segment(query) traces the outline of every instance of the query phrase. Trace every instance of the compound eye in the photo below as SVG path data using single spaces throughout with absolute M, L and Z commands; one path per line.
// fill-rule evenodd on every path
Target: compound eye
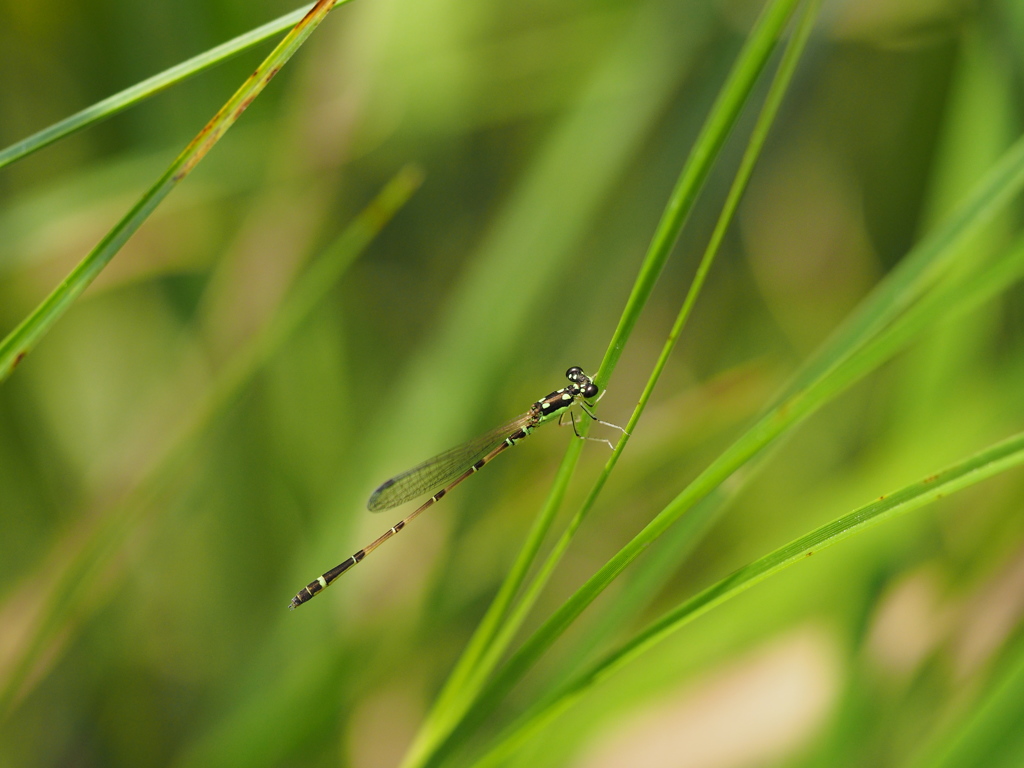
M 566 373 L 566 377 L 568 380 L 575 381 L 578 377 L 582 375 L 582 369 L 577 366 L 573 366 L 568 369 Z
M 583 395 L 586 399 L 590 399 L 596 397 L 599 391 L 598 387 L 594 383 L 590 382 L 583 389 Z

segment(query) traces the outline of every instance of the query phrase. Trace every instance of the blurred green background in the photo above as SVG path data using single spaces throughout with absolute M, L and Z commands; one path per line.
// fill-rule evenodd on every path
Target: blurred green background
M 395 766 L 514 557 L 571 436 L 551 427 L 500 459 L 308 606 L 289 614 L 291 595 L 399 519 L 365 512 L 365 498 L 385 477 L 512 417 L 561 384 L 568 365 L 596 369 L 683 160 L 761 5 L 743 0 L 482 3 L 358 0 L 338 9 L 0 390 L 0 690 L 5 691 L 0 766 Z M 677 351 L 608 486 L 526 627 L 535 627 L 730 442 L 881 277 L 936 223 L 1019 134 L 1024 80 L 1024 8 L 1017 0 L 870 2 L 827 3 L 729 237 Z M 539 766 L 900 766 L 1024 764 L 1021 612 L 1024 608 L 1024 476 L 1011 472 L 808 560 L 693 624 L 585 698 L 509 764 Z M 619 640 L 679 600 L 804 532 L 1018 430 L 1024 421 L 1024 291 L 1017 289 L 934 332 L 795 431 L 728 507 L 693 552 L 617 627 Z M 136 200 L 270 49 L 266 44 L 0 171 L 0 324 L 11 330 Z M 294 8 L 280 1 L 140 3 L 98 0 L 56 7 L 3 0 L 0 6 L 0 146 L 6 146 L 114 92 Z M 299 277 L 398 169 L 415 161 L 426 182 L 276 354 L 235 396 L 211 400 L 239 350 L 263 332 Z M 755 116 L 749 109 L 708 186 L 601 401 L 601 418 L 626 423 L 688 285 Z M 588 631 L 602 622 L 603 596 L 481 731 L 480 743 L 588 652 Z M 573 510 L 608 454 L 598 442 L 587 446 L 568 499 Z M 1005 215 L 969 244 L 981 258 L 1006 244 L 1016 217 Z M 673 556 L 661 541 L 648 556 Z

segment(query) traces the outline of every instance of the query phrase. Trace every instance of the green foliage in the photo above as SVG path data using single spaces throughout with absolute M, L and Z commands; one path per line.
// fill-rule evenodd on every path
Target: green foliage
M 741 4 L 648 2 L 574 6 L 428 3 L 393 7 L 365 0 L 337 10 L 202 165 L 195 164 L 313 29 L 300 25 L 263 64 L 230 58 L 298 20 L 299 11 L 259 27 L 279 9 L 179 8 L 182 63 L 33 134 L 46 116 L 74 111 L 60 87 L 36 105 L 16 73 L 0 84 L 0 100 L 37 120 L 0 153 L 8 212 L 0 222 L 0 319 L 13 330 L 1 347 L 0 469 L 0 716 L 0 765 L 621 765 L 1015 765 L 1019 757 L 1021 498 L 1021 294 L 1024 242 L 1014 215 L 1024 177 L 1024 139 L 1018 139 L 1019 50 L 1002 47 L 998 30 L 1024 32 L 1012 3 L 990 4 L 952 18 L 937 6 L 857 6 L 818 15 L 818 2 L 770 0 L 755 17 Z M 380 480 L 523 409 L 578 363 L 607 388 L 600 415 L 627 428 L 613 452 L 547 429 L 479 474 L 308 606 L 284 610 L 297 588 L 393 523 L 361 511 Z M 90 44 L 90 62 L 165 68 L 139 41 L 168 31 L 119 0 L 82 6 L 117 44 Z M 245 80 L 201 137 L 160 175 L 168 135 L 179 145 Z M 28 9 L 10 25 L 44 50 L 61 38 Z M 113 91 L 68 55 L 55 82 Z M 190 59 L 201 14 L 226 42 Z M 765 655 L 772 647 L 804 649 L 795 667 Z M 27 67 L 36 60 L 20 42 L 1 54 Z

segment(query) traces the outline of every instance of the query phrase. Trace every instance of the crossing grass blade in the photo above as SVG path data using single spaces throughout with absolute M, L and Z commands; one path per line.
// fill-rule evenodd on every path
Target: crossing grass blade
M 818 0 L 806 4 L 800 16 L 796 31 L 790 40 L 779 66 L 714 229 L 677 316 L 625 429 L 626 435 L 617 445 L 585 499 L 531 583 L 516 610 L 516 617 L 504 631 L 510 643 L 513 630 L 518 628 L 571 543 L 573 537 L 591 510 L 628 442 L 631 433 L 638 423 L 681 335 L 733 219 L 754 168 L 813 27 L 820 5 Z M 614 342 L 609 348 L 609 355 L 615 347 Z
M 319 0 L 278 45 L 181 153 L 156 182 L 33 312 L 28 315 L 0 344 L 0 382 L 6 380 L 22 360 L 103 270 L 129 238 L 133 235 L 160 203 L 191 171 L 237 120 L 249 105 L 319 25 L 334 6 L 334 0 Z
M 299 22 L 314 6 L 310 5 L 284 15 L 127 88 L 0 150 L 0 169 L 26 157 L 64 138 L 113 116 L 199 73 L 233 57 L 269 39 Z M 346 3 L 351 0 L 335 0 L 334 7 Z
M 891 357 L 935 323 L 968 311 L 992 298 L 1024 277 L 1024 239 L 1020 239 L 995 265 L 963 282 L 945 284 L 928 294 L 887 328 L 811 385 L 799 391 L 768 412 L 714 461 L 644 528 L 581 587 L 523 644 L 481 692 L 464 718 L 424 764 L 430 766 L 440 765 L 499 704 L 540 657 L 572 623 L 629 565 L 686 512 L 704 499 L 734 473 L 775 441 Z
M 854 535 L 893 519 L 1024 463 L 1024 433 L 1020 433 L 988 448 L 963 461 L 873 501 L 767 554 L 693 596 L 659 618 L 631 639 L 577 675 L 557 691 L 537 703 L 495 741 L 485 754 L 472 764 L 477 768 L 490 768 L 501 764 L 532 735 L 567 709 L 589 690 L 692 621 L 777 573 Z

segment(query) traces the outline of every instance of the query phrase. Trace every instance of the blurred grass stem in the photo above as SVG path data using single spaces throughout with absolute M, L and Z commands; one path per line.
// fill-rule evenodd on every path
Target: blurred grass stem
M 45 579 L 32 578 L 26 588 L 34 594 L 29 608 L 34 614 L 28 639 L 20 643 L 0 681 L 0 716 L 6 716 L 24 691 L 25 683 L 45 658 L 51 662 L 55 656 L 52 645 L 62 633 L 67 641 L 69 621 L 83 614 L 86 599 L 95 599 L 96 580 L 110 568 L 110 559 L 143 520 L 151 521 L 156 516 L 154 502 L 174 488 L 178 475 L 197 447 L 197 440 L 311 314 L 350 265 L 405 203 L 421 183 L 422 173 L 412 166 L 399 172 L 295 283 L 269 324 L 225 364 L 212 383 L 204 400 L 195 407 L 176 435 L 169 437 L 161 452 L 151 460 L 126 497 L 109 510 L 73 545 L 78 551 L 62 557 L 60 569 L 48 571 Z M 115 580 L 107 582 L 107 589 L 117 584 Z
M 33 312 L 28 315 L 0 344 L 0 382 L 6 380 L 21 361 L 95 279 L 168 194 L 181 182 L 240 117 L 242 113 L 319 25 L 333 7 L 335 0 L 319 0 L 285 37 L 190 143 L 152 186 Z

